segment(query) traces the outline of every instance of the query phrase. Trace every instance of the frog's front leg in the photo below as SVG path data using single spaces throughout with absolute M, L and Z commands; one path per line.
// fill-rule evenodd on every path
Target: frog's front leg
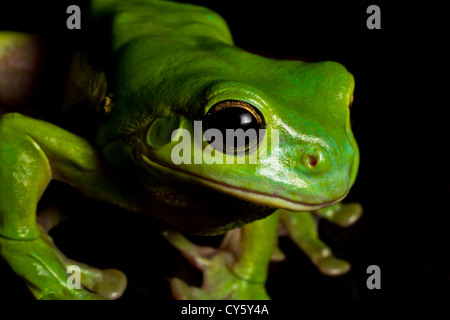
M 308 212 L 292 212 L 279 209 L 280 220 L 287 232 L 287 234 L 305 253 L 319 270 L 323 274 L 331 276 L 338 276 L 350 271 L 350 265 L 347 261 L 334 257 L 330 248 L 323 242 L 319 239 L 317 222 L 312 213 Z M 332 206 L 319 210 L 314 213 L 340 226 L 345 227 L 350 225 L 357 221 L 361 215 L 362 209 L 360 205 L 355 203 L 347 204 L 338 203 Z
M 84 140 L 54 125 L 18 114 L 9 113 L 0 117 L 0 254 L 18 275 L 23 278 L 35 297 L 39 299 L 89 299 L 118 298 L 126 287 L 126 277 L 118 270 L 99 270 L 67 259 L 55 246 L 52 240 L 38 224 L 36 220 L 36 210 L 38 201 L 51 180 L 56 179 L 66 182 L 88 193 L 95 194 L 101 199 L 114 191 L 108 186 L 108 176 L 103 170 L 100 159 L 94 148 Z M 81 270 L 81 282 L 84 288 L 78 289 L 67 284 L 67 280 L 70 275 L 67 271 L 67 266 L 77 264 Z
M 227 234 L 220 248 L 203 247 L 191 243 L 177 231 L 164 231 L 163 235 L 193 264 L 203 272 L 203 282 L 201 288 L 190 287 L 183 281 L 176 278 L 171 280 L 172 291 L 175 298 L 180 299 L 237 299 L 241 300 L 254 299 L 269 299 L 265 286 L 270 260 L 276 245 L 277 239 L 278 222 L 279 218 L 277 212 L 265 218 L 246 225 Z

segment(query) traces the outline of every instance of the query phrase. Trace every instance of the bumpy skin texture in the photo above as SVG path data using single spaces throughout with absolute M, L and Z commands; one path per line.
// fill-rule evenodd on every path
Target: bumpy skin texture
M 342 65 L 334 62 L 310 63 L 267 59 L 244 51 L 234 46 L 229 30 L 221 17 L 208 9 L 192 5 L 158 1 L 117 1 L 99 0 L 92 3 L 92 17 L 111 23 L 111 65 L 107 69 L 108 87 L 103 73 L 74 69 L 70 77 L 71 97 L 86 96 L 96 110 L 105 114 L 94 141 L 88 141 L 56 125 L 16 113 L 6 113 L 0 117 L 0 254 L 24 280 L 38 299 L 114 299 L 121 295 L 126 285 L 126 277 L 118 270 L 99 270 L 67 259 L 53 244 L 45 229 L 36 221 L 36 206 L 51 179 L 67 183 L 90 197 L 162 219 L 180 230 L 197 234 L 218 234 L 235 229 L 226 235 L 220 249 L 197 247 L 173 229 L 162 234 L 205 274 L 202 288 L 191 288 L 178 278 L 171 282 L 175 298 L 206 298 L 267 299 L 264 284 L 267 278 L 267 268 L 271 258 L 278 259 L 283 255 L 276 246 L 279 224 L 283 225 L 287 233 L 325 275 L 339 275 L 349 270 L 349 263 L 333 257 L 329 248 L 319 240 L 312 212 L 344 227 L 357 220 L 361 213 L 360 205 L 339 205 L 355 180 L 359 161 L 358 149 L 350 128 L 349 109 L 354 86 L 353 78 Z M 262 138 L 269 142 L 275 129 L 279 132 L 279 145 L 269 145 L 270 151 L 260 156 L 256 164 L 209 164 L 212 155 L 202 152 L 209 144 L 205 141 L 192 144 L 191 163 L 174 164 L 170 155 L 178 142 L 170 140 L 174 129 L 185 129 L 194 136 L 194 121 L 201 120 L 213 105 L 224 100 L 244 101 L 256 107 L 265 119 L 267 134 Z M 0 61 L 9 62 L 11 52 L 35 40 L 13 33 L 1 33 Z M 66 267 L 77 263 L 82 269 L 82 289 L 68 288 Z M 99 105 L 106 93 L 113 93 L 113 103 Z M 196 163 L 194 156 L 198 150 L 203 157 L 201 163 Z

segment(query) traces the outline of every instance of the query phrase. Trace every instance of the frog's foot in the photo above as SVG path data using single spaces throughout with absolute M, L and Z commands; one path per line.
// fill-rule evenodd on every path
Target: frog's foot
M 171 230 L 169 231 L 164 231 L 163 235 L 173 246 L 177 248 L 190 263 L 203 272 L 203 282 L 200 288 L 190 286 L 180 279 L 174 277 L 171 281 L 172 292 L 175 299 L 191 300 L 222 299 L 235 299 L 239 300 L 256 299 L 269 299 L 265 289 L 265 281 L 258 282 L 246 280 L 233 272 L 232 267 L 236 262 L 236 258 L 233 252 L 227 250 L 223 246 L 218 249 L 210 247 L 196 245 L 187 240 L 181 233 Z
M 347 261 L 334 257 L 331 249 L 319 239 L 317 229 L 317 224 L 312 214 L 308 212 L 291 212 L 284 210 L 279 210 L 281 222 L 286 230 L 288 235 L 304 252 L 318 269 L 322 273 L 329 276 L 338 276 L 347 273 L 350 269 L 350 265 Z M 321 214 L 325 215 L 332 221 L 342 226 L 347 226 L 356 221 L 361 214 L 360 207 L 352 205 L 345 209 L 347 207 L 339 207 L 328 209 L 331 211 L 322 211 Z
M 114 299 L 120 297 L 126 286 L 126 278 L 121 272 L 114 270 L 99 270 L 68 260 L 55 246 L 52 240 L 45 232 L 58 222 L 57 211 L 51 209 L 47 214 L 35 216 L 38 203 L 51 180 L 58 180 L 100 199 L 122 199 L 128 203 L 134 203 L 128 193 L 133 187 L 122 188 L 109 169 L 103 170 L 104 164 L 96 149 L 85 140 L 51 124 L 41 120 L 35 119 L 16 113 L 9 113 L 0 116 L 0 153 L 1 157 L 0 174 L 0 254 L 17 274 L 24 279 L 31 291 L 37 299 Z M 67 274 L 70 265 L 76 265 L 80 268 L 73 269 L 74 274 Z
M 358 221 L 362 214 L 362 206 L 358 203 L 345 203 L 347 204 L 340 203 L 336 204 L 319 210 L 314 212 L 316 214 L 324 218 L 333 223 L 342 227 L 347 227 L 353 224 Z
M 30 290 L 37 299 L 50 300 L 92 300 L 115 299 L 121 296 L 125 289 L 126 285 L 126 277 L 122 272 L 112 269 L 100 270 L 68 259 L 57 249 L 52 240 L 43 230 L 39 238 L 32 240 L 17 240 L 0 237 L 0 254 L 20 277 L 24 279 Z

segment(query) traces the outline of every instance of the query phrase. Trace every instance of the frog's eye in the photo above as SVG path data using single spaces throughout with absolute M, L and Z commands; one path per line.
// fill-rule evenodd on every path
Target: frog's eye
M 266 125 L 264 118 L 260 111 L 255 107 L 247 102 L 236 100 L 226 100 L 218 103 L 211 107 L 207 113 L 203 121 L 203 126 L 205 130 L 211 129 L 215 129 L 219 130 L 222 136 L 223 149 L 228 153 L 239 154 L 254 149 L 262 139 L 262 134 L 265 131 L 260 129 L 265 129 Z M 213 137 L 208 141 L 216 150 L 219 142 L 214 139 L 217 137 Z

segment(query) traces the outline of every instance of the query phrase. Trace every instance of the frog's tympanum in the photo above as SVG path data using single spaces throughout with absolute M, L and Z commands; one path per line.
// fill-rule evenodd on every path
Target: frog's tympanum
M 0 32 L 0 202 L 0 255 L 24 281 L 37 299 L 117 299 L 125 291 L 127 281 L 124 273 L 114 269 L 102 270 L 68 259 L 54 244 L 47 232 L 53 223 L 37 211 L 39 200 L 52 180 L 57 180 L 75 188 L 88 197 L 160 219 L 172 228 L 160 233 L 203 273 L 202 287 L 190 286 L 176 277 L 170 283 L 174 297 L 180 299 L 269 299 L 265 286 L 270 261 L 285 257 L 277 245 L 280 229 L 301 248 L 323 274 L 334 276 L 348 272 L 349 262 L 334 257 L 330 249 L 318 237 L 315 217 L 320 216 L 340 226 L 347 226 L 358 220 L 362 210 L 358 204 L 341 204 L 355 180 L 359 162 L 358 148 L 350 127 L 349 108 L 353 98 L 354 77 L 337 62 L 307 62 L 272 59 L 253 54 L 236 47 L 225 21 L 218 14 L 200 6 L 162 1 L 130 0 L 93 0 L 90 6 L 90 18 L 103 27 L 92 29 L 109 32 L 98 43 L 109 42 L 102 59 L 91 59 L 78 51 L 68 73 L 65 97 L 60 109 L 67 113 L 88 104 L 96 124 L 94 137 L 88 138 L 61 124 L 7 106 L 24 104 L 26 85 L 32 82 L 35 37 L 15 32 Z M 218 248 L 195 245 L 182 234 L 225 235 Z M 70 264 L 81 267 L 81 289 L 69 286 L 67 268 Z M 238 134 L 250 129 L 257 135 L 245 134 L 243 141 Z M 230 131 L 236 133 L 237 139 L 225 140 Z M 42 105 L 30 105 L 37 110 L 47 107 Z M 77 125 L 82 129 L 86 123 L 82 120 Z M 16 90 L 19 82 L 24 91 Z

